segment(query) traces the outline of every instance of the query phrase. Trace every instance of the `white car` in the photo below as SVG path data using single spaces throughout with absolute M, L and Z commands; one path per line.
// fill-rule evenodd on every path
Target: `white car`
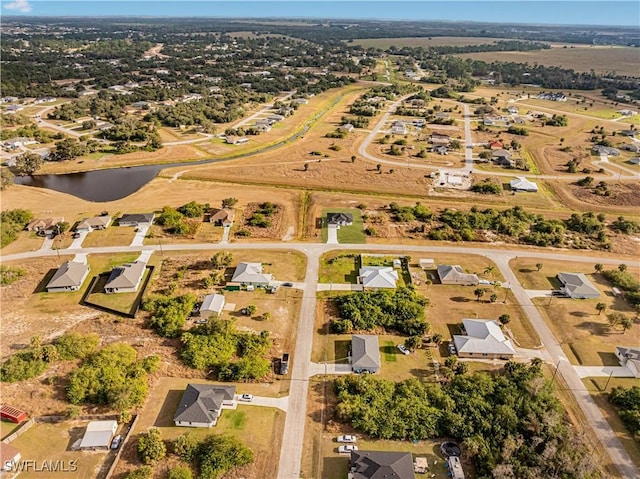
M 408 355 L 410 354 L 410 351 L 402 344 L 398 344 L 397 347 L 397 349 L 403 353 L 403 354 Z
M 356 441 L 356 437 L 353 435 L 342 435 L 337 438 L 337 442 L 342 443 L 355 443 Z
M 349 454 L 353 451 L 358 451 L 358 447 L 354 445 L 343 445 L 338 447 L 338 453 L 343 454 Z
M 251 402 L 253 399 L 253 395 L 249 394 L 242 394 L 239 398 L 240 401 Z
M 120 435 L 116 435 L 112 440 L 110 448 L 113 449 L 118 449 L 122 439 L 122 436 Z

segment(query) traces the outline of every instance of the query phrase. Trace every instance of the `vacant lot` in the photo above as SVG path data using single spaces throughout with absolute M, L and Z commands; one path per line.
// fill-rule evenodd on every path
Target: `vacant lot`
M 111 226 L 104 230 L 98 230 L 90 232 L 85 238 L 82 244 L 83 247 L 114 246 L 126 246 L 131 244 L 135 236 L 135 228 L 129 227 Z
M 481 52 L 457 55 L 461 57 L 490 62 L 494 61 L 505 62 L 527 63 L 532 64 L 536 63 L 547 66 L 554 66 L 571 69 L 581 72 L 588 72 L 592 70 L 600 74 L 607 72 L 615 72 L 620 75 L 627 75 L 634 76 L 638 74 L 638 53 L 636 48 L 625 47 L 577 46 L 569 48 L 558 47 L 545 50 L 525 52 Z
M 5 255 L 28 251 L 34 251 L 40 248 L 44 242 L 44 238 L 36 235 L 33 233 L 25 231 L 20 231 L 13 242 L 1 249 L 1 253 Z
M 619 365 L 614 353 L 616 345 L 632 344 L 639 334 L 640 326 L 637 321 L 624 335 L 620 328 L 611 328 L 607 321 L 607 314 L 616 311 L 631 317 L 636 316 L 631 307 L 621 298 L 615 298 L 611 292 L 611 285 L 599 274 L 594 274 L 594 265 L 589 263 L 567 262 L 543 262 L 543 269 L 538 272 L 533 260 L 518 259 L 511 262 L 512 268 L 525 288 L 530 289 L 555 289 L 561 285 L 555 277 L 560 272 L 584 272 L 588 278 L 602 293 L 598 299 L 577 300 L 566 298 L 537 298 L 533 300 L 547 321 L 549 326 L 560 341 L 564 350 L 574 364 L 587 365 Z M 599 303 L 604 303 L 608 308 L 600 315 L 595 307 Z
M 175 235 L 167 233 L 159 225 L 153 225 L 148 231 L 147 236 L 144 240 L 144 244 L 153 245 L 161 245 L 165 243 L 170 243 L 174 244 L 181 243 L 214 243 L 218 242 L 222 239 L 223 231 L 223 226 L 216 226 L 212 223 L 208 222 L 201 222 L 194 233 L 189 235 Z
M 277 460 L 274 460 L 274 451 L 279 452 L 285 414 L 276 409 L 244 405 L 240 404 L 236 410 L 224 410 L 217 426 L 210 428 L 196 428 L 174 427 L 172 420 L 183 392 L 187 384 L 193 380 L 177 378 L 161 378 L 151 392 L 145 406 L 140 415 L 140 420 L 133 432 L 134 436 L 145 431 L 150 427 L 157 427 L 161 430 L 163 438 L 170 440 L 188 432 L 196 437 L 202 438 L 211 434 L 228 434 L 236 436 L 251 448 L 254 454 L 254 462 L 239 471 L 240 477 L 259 479 L 275 477 L 277 469 Z M 241 394 L 247 392 L 257 395 L 276 396 L 273 386 L 264 384 L 239 385 L 237 393 Z M 135 458 L 134 440 L 129 442 L 123 458 L 116 469 L 121 472 L 140 465 Z M 209 383 L 205 380 L 197 380 L 196 383 Z
M 52 424 L 43 423 L 35 425 L 25 433 L 10 444 L 20 450 L 23 460 L 32 460 L 40 466 L 44 461 L 64 461 L 68 468 L 70 461 L 75 461 L 78 470 L 66 474 L 70 476 L 86 478 L 103 478 L 114 457 L 116 451 L 72 451 L 71 447 L 76 441 L 81 439 L 86 429 L 87 421 L 67 421 L 62 423 Z M 26 470 L 20 474 L 20 478 L 58 478 L 62 476 L 60 472 Z

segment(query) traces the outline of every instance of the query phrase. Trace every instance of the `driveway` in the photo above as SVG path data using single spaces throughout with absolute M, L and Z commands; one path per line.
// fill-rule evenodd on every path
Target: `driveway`
M 356 284 L 332 283 L 334 284 L 328 283 L 321 283 L 317 285 L 317 291 L 362 291 L 363 289 L 362 285 Z
M 525 290 L 526 293 L 529 298 L 547 297 L 551 297 L 552 295 L 552 291 L 554 290 Z
M 48 235 L 44 237 L 44 241 L 40 248 L 40 250 L 51 250 L 54 243 L 55 238 L 51 235 Z
M 619 378 L 620 377 L 624 378 L 627 377 L 634 377 L 633 373 L 625 367 L 619 366 L 574 366 L 575 371 L 581 378 L 592 377 L 608 377 L 610 376 Z
M 335 375 L 352 374 L 352 369 L 350 364 L 320 363 L 310 363 L 309 373 L 310 377 L 316 375 Z
M 80 232 L 76 234 L 80 235 L 78 238 L 74 239 L 70 246 L 69 245 L 68 249 L 80 249 L 82 248 L 82 244 L 84 240 L 88 234 L 88 232 Z
M 270 397 L 257 396 L 253 396 L 253 400 L 251 402 L 238 400 L 241 395 L 236 395 L 237 406 L 255 406 L 270 407 L 279 409 L 285 412 L 287 411 L 289 397 L 287 396 L 278 398 Z
M 224 225 L 222 240 L 221 238 L 220 244 L 228 244 L 229 242 L 229 237 L 230 229 L 231 225 L 226 225 L 225 227 Z
M 131 244 L 131 246 L 141 246 L 144 244 L 144 240 L 149 229 L 151 225 L 149 224 L 145 226 L 141 226 L 137 227 L 136 233 L 134 238 Z
M 332 227 L 328 227 L 328 235 L 327 244 L 339 244 L 338 240 L 337 233 L 338 228 Z

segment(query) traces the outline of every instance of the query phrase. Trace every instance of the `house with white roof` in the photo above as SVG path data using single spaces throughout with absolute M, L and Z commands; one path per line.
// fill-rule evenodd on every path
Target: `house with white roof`
M 562 272 L 557 275 L 557 279 L 561 282 L 563 286 L 562 290 L 565 294 L 567 296 L 574 299 L 594 299 L 600 297 L 600 292 L 587 278 L 583 273 L 572 273 Z
M 269 274 L 263 273 L 261 263 L 249 262 L 240 262 L 235 270 L 231 281 L 239 283 L 243 285 L 264 286 L 268 286 L 273 279 L 273 275 Z
M 398 278 L 398 272 L 391 267 L 387 266 L 366 266 L 359 269 L 358 283 L 362 285 L 363 289 L 373 289 L 390 288 L 395 289 Z
M 441 284 L 471 285 L 476 285 L 480 283 L 477 275 L 473 274 L 465 273 L 459 265 L 437 265 L 437 271 Z
M 225 304 L 225 299 L 224 295 L 218 294 L 212 294 L 205 297 L 199 310 L 199 316 L 204 319 L 208 318 L 214 315 L 218 316 L 221 315 L 223 309 Z
M 515 350 L 510 340 L 505 337 L 499 325 L 495 320 L 475 319 L 463 319 L 463 324 L 467 335 L 454 335 L 453 338 L 456 348 L 458 357 L 465 358 L 509 359 L 514 356 Z
M 93 421 L 88 424 L 84 435 L 78 448 L 85 450 L 108 449 L 110 446 L 112 437 L 116 433 L 118 425 L 115 420 L 107 420 L 103 421 Z
M 523 177 L 518 177 L 510 182 L 510 186 L 512 191 L 528 192 L 538 192 L 538 187 L 536 183 L 530 181 Z
M 615 354 L 619 361 L 621 366 L 625 367 L 633 374 L 635 378 L 640 378 L 640 347 L 629 347 L 617 346 Z

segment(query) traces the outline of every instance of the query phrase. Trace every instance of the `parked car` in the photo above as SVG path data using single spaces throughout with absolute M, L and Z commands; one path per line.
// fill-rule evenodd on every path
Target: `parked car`
M 285 287 L 292 287 L 293 285 L 293 283 L 291 282 L 286 282 L 282 283 L 282 286 Z
M 72 238 L 75 239 L 77 239 L 81 237 L 81 234 L 77 232 L 76 232 L 72 234 Z
M 338 447 L 338 453 L 343 454 L 349 454 L 353 451 L 358 451 L 358 447 L 354 445 L 350 444 L 346 445 L 342 445 Z
M 118 449 L 119 446 L 122 440 L 122 436 L 120 435 L 116 435 L 112 440 L 111 445 L 111 449 Z
M 397 349 L 401 352 L 406 355 L 409 355 L 410 353 L 410 351 L 402 344 L 398 344 L 397 347 Z
M 353 435 L 342 435 L 337 437 L 337 442 L 342 443 L 355 443 L 356 441 L 356 437 Z
M 453 342 L 449 342 L 448 344 L 448 348 L 449 352 L 451 355 L 455 355 L 457 352 L 455 345 Z
M 242 394 L 239 398 L 240 401 L 251 402 L 253 399 L 253 395 L 244 393 L 246 394 Z

